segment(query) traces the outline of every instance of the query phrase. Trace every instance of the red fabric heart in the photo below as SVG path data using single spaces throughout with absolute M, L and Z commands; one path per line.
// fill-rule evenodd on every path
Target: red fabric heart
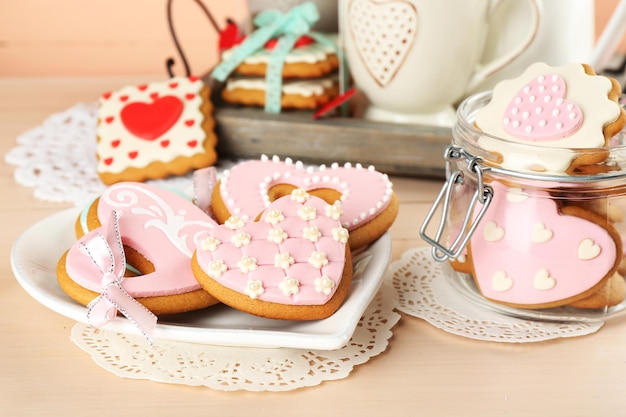
M 139 138 L 147 140 L 155 140 L 165 133 L 175 124 L 182 114 L 183 106 L 181 100 L 173 96 L 165 96 L 155 99 L 153 103 L 134 102 L 127 105 L 121 110 L 121 118 L 124 125 L 132 134 Z

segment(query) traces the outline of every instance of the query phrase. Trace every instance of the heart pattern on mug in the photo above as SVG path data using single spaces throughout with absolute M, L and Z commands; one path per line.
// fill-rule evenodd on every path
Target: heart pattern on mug
M 152 103 L 138 102 L 132 102 L 123 107 L 120 114 L 122 122 L 129 132 L 139 138 L 151 141 L 157 139 L 169 130 L 178 120 L 183 111 L 183 104 L 180 99 L 174 96 L 163 96 L 155 98 Z
M 359 57 L 371 77 L 379 86 L 384 87 L 391 83 L 395 76 L 400 70 L 416 39 L 418 28 L 418 12 L 412 3 L 400 0 L 381 2 L 370 0 L 352 0 L 348 6 L 347 15 L 347 23 L 351 37 Z
M 490 184 L 493 188 L 494 195 L 490 205 L 470 240 L 470 251 L 472 258 L 473 274 L 482 294 L 490 299 L 517 306 L 556 306 L 565 304 L 579 296 L 586 296 L 585 292 L 593 288 L 613 273 L 621 254 L 621 242 L 616 231 L 609 231 L 612 225 L 604 224 L 591 213 L 578 207 L 559 207 L 548 192 L 523 193 L 526 199 L 515 198 L 520 195 L 519 188 L 511 188 L 495 181 Z M 507 198 L 508 193 L 514 198 Z
M 569 136 L 576 132 L 582 126 L 583 116 L 580 106 L 566 99 L 566 85 L 564 79 L 558 74 L 544 74 L 536 77 L 523 86 L 511 100 L 505 111 L 503 119 L 503 127 L 504 131 L 516 137 L 529 140 L 537 141 L 554 140 Z

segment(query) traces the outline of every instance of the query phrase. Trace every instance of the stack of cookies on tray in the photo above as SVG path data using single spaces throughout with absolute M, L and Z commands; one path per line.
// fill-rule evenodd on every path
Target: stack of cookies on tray
M 309 30 L 320 16 L 312 3 L 303 3 L 284 14 L 275 10 L 267 10 L 260 13 L 253 19 L 257 29 L 243 38 L 237 38 L 237 44 L 223 51 L 221 55 L 221 61 L 211 74 L 214 79 L 225 83 L 221 96 L 225 102 L 239 105 L 264 107 L 267 112 L 277 113 L 284 109 L 315 109 L 327 103 L 338 94 L 338 76 L 339 62 L 336 35 L 327 35 Z

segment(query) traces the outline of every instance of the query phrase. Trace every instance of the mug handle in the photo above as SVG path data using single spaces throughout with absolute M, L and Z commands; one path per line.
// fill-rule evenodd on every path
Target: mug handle
M 470 91 L 477 87 L 480 83 L 493 74 L 508 65 L 530 46 L 537 34 L 539 27 L 541 12 L 540 0 L 527 0 L 531 10 L 531 26 L 529 31 L 517 47 L 512 49 L 506 53 L 479 67 L 472 77 L 469 83 L 466 91 Z M 500 3 L 506 0 L 495 0 L 491 7 L 490 16 L 494 13 Z

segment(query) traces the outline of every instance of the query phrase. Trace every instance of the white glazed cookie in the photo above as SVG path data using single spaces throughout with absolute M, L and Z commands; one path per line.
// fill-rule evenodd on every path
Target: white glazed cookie
M 560 174 L 575 172 L 578 167 L 603 162 L 607 155 L 601 148 L 607 146 L 610 138 L 622 129 L 626 119 L 624 111 L 617 102 L 620 92 L 619 84 L 615 80 L 596 74 L 590 67 L 576 63 L 555 67 L 542 63 L 532 64 L 519 78 L 500 82 L 494 89 L 491 101 L 476 113 L 475 124 L 479 129 L 498 139 L 483 134 L 478 140 L 479 146 L 500 156 L 500 164 L 503 168 L 519 171 L 535 171 Z
M 111 184 L 122 181 L 143 181 L 147 179 L 163 178 L 170 175 L 182 175 L 192 170 L 212 165 L 217 157 L 214 149 L 217 141 L 213 131 L 212 105 L 209 99 L 209 87 L 198 77 L 175 77 L 167 81 L 124 87 L 117 91 L 104 93 L 99 102 L 97 135 L 98 141 L 96 150 L 98 157 L 97 172 L 104 184 Z

